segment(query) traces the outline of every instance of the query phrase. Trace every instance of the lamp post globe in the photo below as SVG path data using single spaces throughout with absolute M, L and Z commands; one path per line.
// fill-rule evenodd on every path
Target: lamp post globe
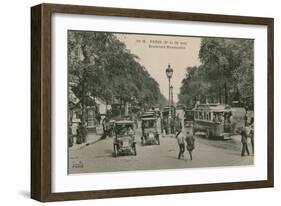
M 168 66 L 166 70 L 166 73 L 167 77 L 169 80 L 170 82 L 170 78 L 171 79 L 173 74 L 173 70 L 170 65 L 169 63 Z

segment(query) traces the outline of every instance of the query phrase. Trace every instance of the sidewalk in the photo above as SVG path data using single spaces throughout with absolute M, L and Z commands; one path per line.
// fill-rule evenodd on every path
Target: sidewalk
M 74 138 L 73 146 L 68 148 L 70 149 L 68 150 L 76 150 L 81 149 L 89 145 L 95 144 L 96 142 L 100 141 L 102 137 L 102 133 L 98 132 L 97 133 L 95 132 L 89 132 L 86 138 L 86 142 L 81 144 L 76 144 L 76 138 Z

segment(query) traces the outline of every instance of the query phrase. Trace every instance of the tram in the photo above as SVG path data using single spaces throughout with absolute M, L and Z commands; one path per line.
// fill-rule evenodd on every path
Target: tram
M 238 126 L 239 126 L 238 123 L 242 125 L 245 124 L 234 120 L 238 118 L 232 113 L 236 112 L 228 105 L 224 104 L 197 104 L 193 110 L 194 114 L 194 133 L 199 132 L 204 132 L 207 139 L 208 138 L 217 139 L 221 139 L 225 140 L 230 138 L 235 132 Z M 239 116 L 243 117 L 244 113 L 245 112 L 243 112 L 239 114 Z

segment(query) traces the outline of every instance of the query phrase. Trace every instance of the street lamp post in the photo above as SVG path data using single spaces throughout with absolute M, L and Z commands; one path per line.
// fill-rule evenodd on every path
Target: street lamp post
M 171 84 L 170 88 L 171 92 L 171 106 L 175 105 L 174 104 L 173 99 L 173 86 Z
M 170 64 L 168 64 L 168 68 L 166 69 L 166 73 L 169 83 L 169 107 L 168 122 L 168 132 L 170 135 L 171 131 L 171 126 L 170 128 L 171 124 L 170 126 L 171 120 L 171 92 L 170 94 L 171 88 L 170 81 L 172 77 L 173 73 L 173 69 L 171 68 Z

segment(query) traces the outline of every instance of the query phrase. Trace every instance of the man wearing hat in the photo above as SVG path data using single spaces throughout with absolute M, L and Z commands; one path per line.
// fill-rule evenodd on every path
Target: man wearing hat
M 183 157 L 184 157 L 185 147 L 185 135 L 183 130 L 180 130 L 177 134 L 176 136 L 179 147 L 179 151 L 178 158 L 179 159 Z
M 250 131 L 249 127 L 245 126 L 242 130 L 241 133 L 241 137 L 242 149 L 241 156 L 245 156 L 245 150 L 249 156 L 250 155 L 248 147 L 248 136 L 250 132 Z
M 192 151 L 194 150 L 195 146 L 195 140 L 193 135 L 193 131 L 188 130 L 187 132 L 186 130 L 186 140 L 185 138 L 186 142 L 186 146 L 187 150 L 188 151 L 190 156 L 190 160 L 192 160 Z

